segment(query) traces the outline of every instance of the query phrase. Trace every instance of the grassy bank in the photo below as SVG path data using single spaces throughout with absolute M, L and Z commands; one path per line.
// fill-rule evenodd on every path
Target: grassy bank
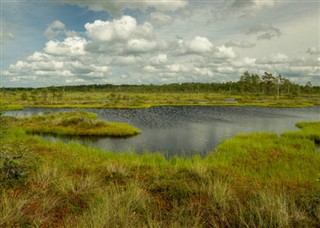
M 22 118 L 18 118 L 15 125 L 21 127 L 26 130 L 27 133 L 39 133 L 43 134 L 66 135 L 93 136 L 103 136 L 122 137 L 135 135 L 141 133 L 139 129 L 124 123 L 120 123 L 106 122 L 98 119 L 96 114 L 84 111 L 77 111 L 79 112 L 55 113 L 44 113 L 46 114 Z
M 320 184 L 319 180 L 320 168 L 320 156 L 313 138 L 309 133 L 319 134 L 320 124 L 299 124 L 303 130 L 281 136 L 269 133 L 241 134 L 224 142 L 212 153 L 203 158 L 196 156 L 189 158 L 181 158 L 175 157 L 168 161 L 160 154 L 120 154 L 103 152 L 76 144 L 52 143 L 27 135 L 21 130 L 9 129 L 5 126 L 11 126 L 12 118 L 4 118 L 2 124 L 0 166 L 1 189 L 0 204 L 0 226 L 111 227 L 212 227 L 216 226 L 251 227 L 272 227 L 317 226 L 320 222 Z M 306 137 L 300 137 L 305 132 L 309 132 Z

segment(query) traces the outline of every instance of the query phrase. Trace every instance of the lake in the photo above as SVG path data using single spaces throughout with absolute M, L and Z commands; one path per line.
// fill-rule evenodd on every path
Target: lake
M 273 132 L 279 134 L 286 130 L 296 130 L 295 123 L 301 121 L 320 121 L 320 106 L 309 107 L 305 108 L 279 108 L 257 107 L 230 107 L 225 106 L 207 107 L 169 107 L 154 107 L 146 109 L 87 109 L 91 112 L 97 113 L 100 118 L 107 121 L 112 121 L 125 122 L 135 126 L 141 129 L 142 134 L 128 138 L 120 138 L 88 137 L 81 138 L 77 137 L 62 137 L 63 141 L 77 140 L 81 143 L 87 145 L 107 151 L 120 152 L 134 151 L 139 153 L 142 152 L 159 152 L 169 157 L 174 155 L 185 156 L 190 156 L 194 154 L 199 154 L 204 155 L 214 150 L 215 147 L 224 140 L 232 137 L 238 133 L 244 133 L 264 131 Z M 28 116 L 49 111 L 53 112 L 62 111 L 72 111 L 75 109 L 28 108 L 18 111 L 8 111 L 4 115 L 17 116 Z M 48 139 L 57 140 L 55 137 L 47 137 Z

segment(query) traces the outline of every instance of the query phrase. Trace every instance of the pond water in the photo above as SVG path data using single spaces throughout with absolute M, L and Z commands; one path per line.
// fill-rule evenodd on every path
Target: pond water
M 107 121 L 112 121 L 125 122 L 135 126 L 142 130 L 142 134 L 128 138 L 116 138 L 94 137 L 77 138 L 63 137 L 63 141 L 78 140 L 83 144 L 87 145 L 107 151 L 122 152 L 134 151 L 139 153 L 142 152 L 160 152 L 169 157 L 176 155 L 189 156 L 195 154 L 199 154 L 204 155 L 214 149 L 222 141 L 232 137 L 238 133 L 244 133 L 264 131 L 280 133 L 286 130 L 296 130 L 295 123 L 299 121 L 320 121 L 320 106 L 309 107 L 305 108 L 278 108 L 256 107 L 230 107 L 219 106 L 215 107 L 154 107 L 147 109 L 89 109 L 87 110 L 98 114 L 99 117 Z M 26 116 L 49 111 L 53 112 L 62 111 L 66 112 L 75 110 L 72 109 L 28 108 L 20 111 L 8 111 L 4 115 L 19 116 Z M 46 137 L 52 140 L 58 140 L 52 137 Z

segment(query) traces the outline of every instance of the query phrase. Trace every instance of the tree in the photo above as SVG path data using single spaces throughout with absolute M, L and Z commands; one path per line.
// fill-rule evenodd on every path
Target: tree
M 289 79 L 284 78 L 282 79 L 283 81 L 281 85 L 282 89 L 283 92 L 289 95 L 291 91 L 292 84 Z
M 247 71 L 245 71 L 241 76 L 239 81 L 241 92 L 241 93 L 248 92 L 250 91 L 251 83 L 251 76 L 249 72 Z
M 264 72 L 264 76 L 263 74 L 262 78 L 264 91 L 266 95 L 274 94 L 275 86 L 275 77 L 271 74 L 273 73 Z
M 260 88 L 261 80 L 258 74 L 251 74 L 251 78 L 252 90 L 253 92 L 260 95 Z

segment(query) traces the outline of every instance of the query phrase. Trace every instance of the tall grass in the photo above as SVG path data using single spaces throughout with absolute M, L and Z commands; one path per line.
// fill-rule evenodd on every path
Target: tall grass
M 320 183 L 317 179 L 320 172 L 320 155 L 312 137 L 280 136 L 270 133 L 241 134 L 224 142 L 211 154 L 203 158 L 196 156 L 189 158 L 174 157 L 170 161 L 158 154 L 144 154 L 138 155 L 133 153 L 121 154 L 103 152 L 76 144 L 53 143 L 32 137 L 19 130 L 7 130 L 0 140 L 1 153 L 4 148 L 15 148 L 18 141 L 21 149 L 16 151 L 25 157 L 24 163 L 30 164 L 17 163 L 16 169 L 24 168 L 26 175 L 10 185 L 1 185 L 0 210 L 0 226 L 81 227 L 284 227 L 317 226 L 320 221 Z M 26 157 L 37 158 L 35 163 Z M 1 154 L 0 160 L 2 163 L 4 158 Z M 318 132 L 319 128 L 312 128 Z

